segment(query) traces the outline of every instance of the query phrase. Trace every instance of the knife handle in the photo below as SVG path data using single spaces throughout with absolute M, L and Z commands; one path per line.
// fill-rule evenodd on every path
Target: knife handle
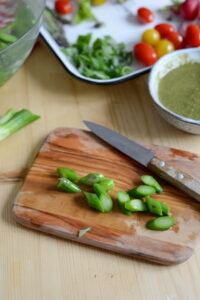
M 157 157 L 154 157 L 151 161 L 148 166 L 148 168 L 158 175 L 160 177 L 167 181 L 178 188 L 186 193 L 195 199 L 200 202 L 200 181 L 199 181 L 195 179 L 187 173 L 184 172 L 174 167 L 167 163 L 163 160 Z

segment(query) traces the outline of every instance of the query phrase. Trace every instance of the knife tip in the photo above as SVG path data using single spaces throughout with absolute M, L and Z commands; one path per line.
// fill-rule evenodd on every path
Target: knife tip
M 83 120 L 83 122 L 88 128 L 89 126 L 92 122 L 85 120 Z

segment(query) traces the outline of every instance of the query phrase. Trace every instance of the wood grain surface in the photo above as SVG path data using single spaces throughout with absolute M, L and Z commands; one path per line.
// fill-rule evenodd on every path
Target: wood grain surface
M 127 255 L 152 261 L 163 264 L 175 264 L 183 262 L 191 256 L 200 239 L 200 203 L 197 203 L 187 195 L 160 180 L 164 188 L 164 193 L 153 196 L 157 199 L 166 203 L 171 207 L 172 214 L 178 222 L 171 229 L 164 232 L 153 232 L 145 228 L 146 222 L 153 218 L 151 214 L 141 213 L 135 213 L 131 217 L 123 215 L 119 210 L 116 203 L 116 190 L 122 190 L 126 191 L 140 184 L 140 176 L 144 174 L 151 174 L 149 170 L 106 144 L 89 132 L 76 129 L 62 128 L 53 131 L 47 139 L 38 154 L 15 201 L 13 210 L 16 220 L 25 226 L 62 237 Z M 104 174 L 106 178 L 113 178 L 116 184 L 115 188 L 111 193 L 114 200 L 114 208 L 112 213 L 103 214 L 88 208 L 82 193 L 72 194 L 60 192 L 56 188 L 57 178 L 56 171 L 57 167 L 73 168 L 81 177 L 91 172 Z M 200 164 L 200 159 L 197 155 L 191 159 L 191 153 L 180 152 L 176 155 L 176 150 L 162 147 L 148 146 L 161 153 L 166 162 L 175 160 L 184 170 L 184 157 L 186 161 L 186 167 L 190 166 L 189 172 L 192 176 L 193 165 Z M 77 237 L 80 230 L 91 226 L 91 230 L 82 237 Z
M 194 161 L 195 154 L 190 155 L 191 160 L 187 162 L 187 151 L 200 154 L 200 136 L 190 135 L 174 128 L 161 119 L 153 107 L 147 86 L 148 75 L 139 77 L 122 84 L 113 86 L 92 86 L 81 82 L 68 75 L 51 52 L 44 44 L 40 43 L 22 67 L 10 81 L 0 88 L 0 114 L 4 113 L 9 108 L 19 109 L 27 108 L 40 115 L 41 119 L 15 134 L 1 143 L 0 152 L 0 172 L 4 178 L 0 185 L 0 266 L 0 299 L 13 300 L 95 300 L 131 300 L 135 299 L 144 300 L 198 300 L 200 296 L 199 282 L 200 272 L 200 252 L 197 248 L 191 258 L 184 263 L 172 266 L 163 266 L 117 254 L 58 238 L 33 230 L 29 230 L 15 221 L 12 212 L 13 202 L 21 186 L 22 182 L 7 181 L 5 178 L 15 178 L 23 170 L 29 169 L 35 156 L 49 132 L 58 127 L 70 127 L 86 129 L 81 120 L 89 120 L 111 128 L 139 142 L 158 145 L 185 150 L 185 154 L 177 150 L 170 156 L 174 164 L 178 164 L 180 153 L 185 166 Z M 198 164 L 193 164 L 193 172 L 200 176 Z

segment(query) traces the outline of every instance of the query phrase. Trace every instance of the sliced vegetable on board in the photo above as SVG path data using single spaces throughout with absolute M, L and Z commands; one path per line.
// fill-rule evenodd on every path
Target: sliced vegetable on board
M 99 184 L 104 188 L 104 190 L 108 192 L 108 191 L 112 190 L 115 186 L 114 180 L 112 179 L 104 179 L 106 180 L 102 180 Z
M 63 191 L 64 192 L 73 193 L 77 193 L 81 192 L 81 189 L 77 186 L 79 185 L 77 185 L 68 179 L 66 178 L 61 177 L 63 178 L 59 178 L 58 181 L 57 185 L 56 185 L 58 189 Z
M 163 189 L 161 186 L 153 176 L 149 175 L 142 175 L 141 177 L 141 181 L 146 185 L 150 186 L 156 189 L 156 192 L 160 193 L 164 190 Z
M 113 206 L 113 202 L 111 197 L 110 196 L 105 190 L 102 186 L 103 185 L 96 183 L 98 184 L 94 184 L 93 187 L 94 190 L 99 199 L 102 203 L 104 208 L 104 212 L 110 212 L 112 210 Z
M 155 219 L 151 220 L 148 222 L 147 222 L 146 226 L 148 229 L 160 231 L 169 229 L 171 227 L 175 224 L 176 224 L 176 222 L 175 218 L 168 216 L 162 216 L 164 217 L 159 217 Z
M 156 189 L 154 187 L 146 185 L 141 185 L 128 191 L 128 194 L 132 197 L 136 198 L 140 198 L 156 193 Z
M 79 180 L 79 176 L 78 175 L 73 169 L 69 168 L 57 168 L 57 173 L 59 177 L 63 177 L 68 179 L 72 181 L 76 181 Z
M 122 213 L 123 213 L 128 216 L 132 215 L 132 212 L 129 210 L 125 208 L 125 203 L 128 201 L 130 201 L 130 197 L 129 194 L 123 191 L 119 190 L 118 192 L 117 190 L 117 199 L 118 205 Z
M 134 212 L 144 212 L 148 210 L 147 207 L 146 203 L 140 199 L 135 199 L 125 202 L 125 207 L 126 209 L 131 211 Z
M 101 212 L 105 212 L 104 205 L 102 201 L 100 200 L 96 194 L 87 192 L 84 192 L 85 197 L 87 201 L 88 206 L 92 208 Z
M 89 174 L 79 179 L 79 183 L 89 186 L 93 186 L 96 183 L 98 183 L 104 180 L 105 179 L 104 175 L 103 175 L 99 173 L 89 173 Z
M 161 205 L 159 201 L 153 198 L 147 196 L 146 198 L 145 196 L 145 201 L 147 205 L 149 212 L 152 212 L 150 213 L 155 214 L 161 216 L 163 215 L 162 209 Z

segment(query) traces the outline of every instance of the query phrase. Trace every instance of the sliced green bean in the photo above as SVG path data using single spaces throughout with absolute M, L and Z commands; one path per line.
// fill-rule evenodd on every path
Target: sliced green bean
M 68 179 L 66 178 L 59 178 L 58 181 L 57 185 L 56 185 L 58 189 L 62 190 L 62 191 L 70 193 L 76 193 L 81 192 L 81 190 L 78 186 Z
M 123 213 L 128 216 L 132 215 L 132 212 L 126 209 L 125 207 L 125 203 L 128 201 L 130 201 L 130 197 L 129 194 L 123 191 L 119 190 L 118 192 L 117 190 L 117 199 L 118 205 L 122 213 Z
M 132 197 L 136 198 L 140 198 L 156 193 L 156 189 L 153 187 L 146 185 L 141 185 L 133 189 L 128 191 L 128 194 Z
M 106 179 L 104 180 L 99 183 L 105 190 L 105 191 L 109 192 L 108 191 L 112 190 L 115 186 L 115 184 L 113 180 L 111 179 Z
M 100 201 L 100 200 L 96 194 L 87 192 L 84 192 L 84 194 L 86 198 L 88 206 L 97 210 L 101 212 L 102 212 L 106 211 L 104 209 L 104 205 L 102 201 Z
M 91 173 L 79 179 L 79 182 L 83 184 L 88 186 L 92 186 L 96 183 L 98 183 L 104 180 L 105 180 L 105 179 L 104 175 L 97 173 Z
M 12 29 L 16 24 L 16 22 L 13 22 L 1 28 L 0 29 L 0 33 L 5 33 Z
M 141 175 L 141 180 L 144 184 L 155 188 L 157 193 L 159 193 L 163 192 L 163 189 L 161 185 L 159 184 L 155 178 L 149 175 L 143 175 L 142 177 Z
M 148 209 L 151 213 L 161 216 L 163 215 L 162 210 L 161 203 L 157 200 L 148 196 L 146 196 L 145 199 Z
M 100 183 L 99 184 L 97 183 L 93 185 L 94 192 L 96 193 L 98 197 L 102 194 L 106 194 L 107 193 Z
M 1 32 L 0 33 L 0 40 L 7 43 L 15 43 L 13 42 L 17 41 L 17 37 L 13 36 L 15 35 L 8 34 Z
M 163 215 L 165 215 L 169 216 L 170 214 L 170 209 L 168 205 L 166 203 L 160 202 Z
M 111 197 L 106 193 L 102 194 L 99 196 L 99 199 L 102 203 L 104 208 L 104 212 L 108 212 L 112 211 L 113 206 L 113 202 Z
M 173 226 L 176 222 L 176 219 L 172 217 L 168 216 L 162 216 L 164 217 L 159 217 L 155 219 L 151 220 L 148 222 L 147 222 L 146 226 L 148 229 L 162 231 L 162 230 L 166 230 Z
M 78 175 L 73 169 L 69 168 L 57 168 L 57 173 L 59 177 L 63 177 L 68 179 L 72 181 L 74 181 L 79 180 L 79 176 Z
M 142 212 L 147 211 L 147 207 L 146 203 L 145 203 L 140 199 L 135 199 L 125 202 L 125 208 L 133 212 Z

